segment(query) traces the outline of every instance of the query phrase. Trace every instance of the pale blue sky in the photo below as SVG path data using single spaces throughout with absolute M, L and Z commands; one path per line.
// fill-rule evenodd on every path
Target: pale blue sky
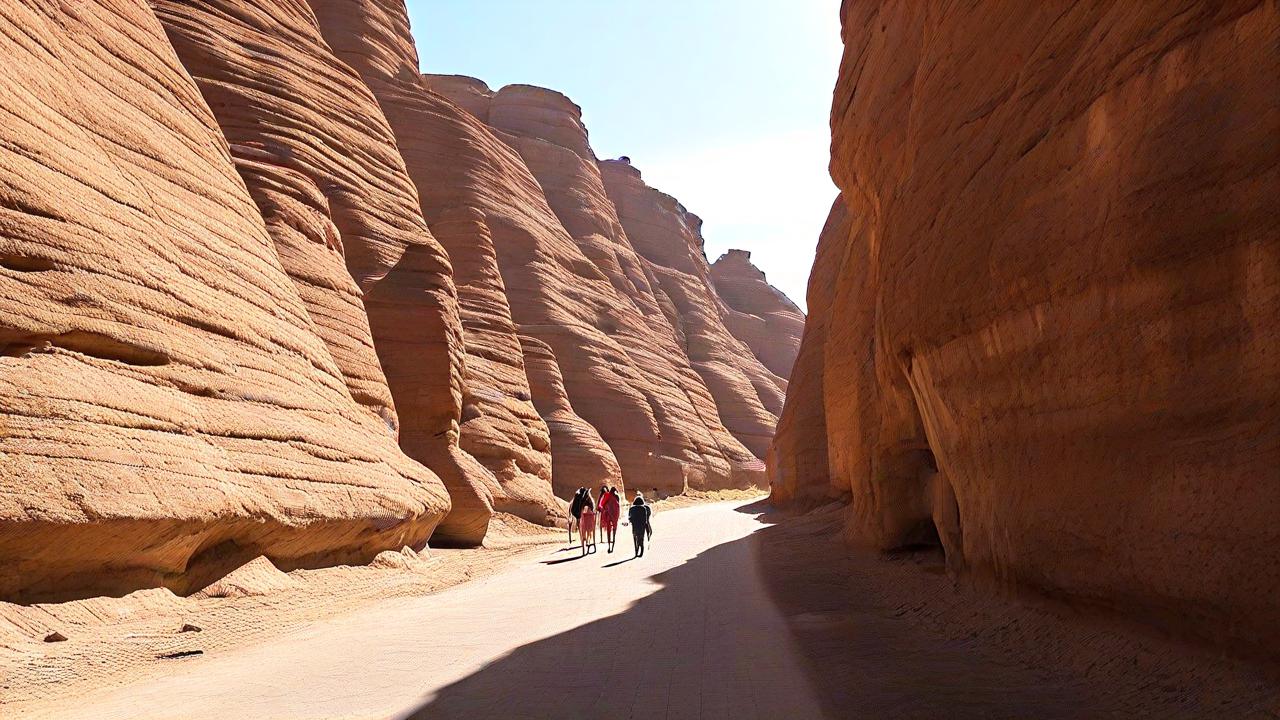
M 772 282 L 803 306 L 805 286 L 817 237 L 836 191 L 827 174 L 830 100 L 841 50 L 837 0 L 407 0 L 423 71 L 477 76 L 495 88 L 516 82 L 556 88 L 581 105 L 594 149 L 601 158 L 629 155 L 649 184 L 671 194 L 704 219 L 707 254 L 712 262 L 729 247 L 747 249 Z

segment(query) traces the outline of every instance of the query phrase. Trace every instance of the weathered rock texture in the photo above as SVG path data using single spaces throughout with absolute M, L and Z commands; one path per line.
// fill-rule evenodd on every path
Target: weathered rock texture
M 465 334 L 467 363 L 462 412 L 461 439 L 463 448 L 475 455 L 497 478 L 487 489 L 496 507 L 542 523 L 563 517 L 562 503 L 552 495 L 550 476 L 552 468 L 548 429 L 534 407 L 524 370 L 520 344 L 512 322 L 502 277 L 497 273 L 487 206 L 469 199 L 471 185 L 460 167 L 458 176 L 440 177 L 436 168 L 452 159 L 441 154 L 452 143 L 466 143 L 466 134 L 446 119 L 457 110 L 426 90 L 416 71 L 417 59 L 403 4 L 317 0 L 312 3 L 325 38 L 340 57 L 349 62 L 372 91 L 388 119 L 409 174 L 418 191 L 420 209 L 454 261 Z M 505 202 L 507 198 L 492 198 L 494 204 Z
M 834 477 L 829 470 L 829 448 L 826 409 L 827 402 L 859 402 L 852 394 L 874 387 L 873 379 L 840 392 L 827 393 L 825 388 L 827 323 L 837 286 L 853 287 L 855 283 L 839 278 L 850 241 L 853 222 L 842 199 L 837 197 L 818 241 L 815 260 L 809 280 L 806 299 L 809 312 L 788 387 L 786 402 L 767 459 L 772 501 L 779 504 L 816 505 L 849 496 L 849 480 Z M 871 344 L 852 360 L 869 362 Z M 871 328 L 863 327 L 858 330 L 866 335 Z M 861 438 L 850 438 L 860 447 Z M 847 272 L 851 274 L 857 271 L 852 267 Z M 855 262 L 866 263 L 866 257 Z
M 165 586 L 187 593 L 250 561 L 281 568 L 369 559 L 390 547 L 481 543 L 494 508 L 549 525 L 564 521 L 566 495 L 578 486 L 621 482 L 673 492 L 763 483 L 761 455 L 785 382 L 762 367 L 723 325 L 734 312 L 714 292 L 694 218 L 664 195 L 658 203 L 676 222 L 653 247 L 679 246 L 694 259 L 683 274 L 635 250 L 606 187 L 576 106 L 559 93 L 521 85 L 493 93 L 478 80 L 421 76 L 402 0 L 86 0 L 64 3 L 15 0 L 0 4 L 0 51 L 12 67 L 0 76 L 0 525 L 0 598 L 26 600 Z M 643 184 L 625 191 L 659 198 Z
M 424 542 L 450 505 L 438 478 L 396 449 L 391 405 L 370 360 L 363 323 L 313 322 L 309 310 L 324 306 L 351 320 L 351 286 L 335 270 L 332 230 L 322 218 L 323 199 L 293 173 L 250 157 L 249 175 L 261 178 L 259 200 L 271 209 L 271 227 L 297 222 L 280 253 L 241 179 L 216 120 L 172 50 L 156 17 L 142 0 L 7 3 L 0 6 L 0 55 L 7 59 L 0 85 L 0 361 L 0 594 L 10 599 L 62 597 L 160 584 L 194 590 L 210 575 L 262 553 L 283 566 L 370 558 L 379 550 Z M 309 263 L 311 276 L 286 274 L 281 255 L 297 270 Z
M 626 161 L 603 161 L 600 165 L 605 187 L 635 250 L 649 263 L 659 291 L 672 312 L 670 320 L 685 353 L 715 399 L 725 427 L 757 457 L 764 458 L 772 438 L 777 417 L 782 408 L 786 382 L 765 368 L 746 345 L 733 336 L 724 324 L 729 312 L 714 290 L 703 248 L 700 219 L 686 210 L 675 199 L 644 184 L 639 171 Z
M 805 322 L 805 314 L 779 290 L 768 283 L 765 274 L 752 263 L 750 252 L 743 250 L 730 250 L 711 265 L 711 276 L 716 292 L 730 310 L 725 319 L 726 326 L 736 338 L 747 344 L 758 359 L 772 372 L 784 380 L 789 378 L 798 353 Z
M 775 450 L 781 487 L 828 481 L 793 475 L 821 464 L 794 458 L 827 443 L 829 479 L 851 491 L 853 535 L 884 549 L 938 538 L 952 566 L 1008 584 L 1125 612 L 1168 628 L 1274 656 L 1280 651 L 1280 531 L 1274 519 L 1280 514 L 1280 228 L 1276 199 L 1280 176 L 1280 13 L 1275 2 L 1066 3 L 1060 5 L 984 3 L 945 7 L 902 0 L 844 4 L 845 55 L 833 104 L 833 173 L 850 212 L 849 232 L 831 231 L 841 249 L 823 249 L 812 288 L 833 280 L 829 307 L 817 306 L 800 363 L 822 374 L 825 434 L 816 409 L 786 413 Z M 792 404 L 813 404 L 813 390 L 793 394 Z
M 437 540 L 475 543 L 483 536 L 495 481 L 458 447 L 464 376 L 456 293 L 449 259 L 427 228 L 392 133 L 374 97 L 356 72 L 339 60 L 325 43 L 310 7 L 297 0 L 205 0 L 199 3 L 154 0 L 153 4 L 181 61 L 196 81 L 231 146 L 244 179 L 266 217 L 284 267 L 290 273 L 355 397 L 398 426 L 389 396 L 400 399 L 402 448 L 440 474 L 449 488 L 454 508 L 437 532 Z
M 520 340 L 517 336 L 492 240 L 482 211 L 467 206 L 439 211 L 430 225 L 453 259 L 467 350 L 467 370 L 463 410 L 462 446 L 495 474 L 499 483 L 493 494 L 495 508 L 545 525 L 567 517 L 552 492 L 552 461 L 549 429 L 535 406 L 526 373 Z
M 596 391 L 566 373 L 569 396 L 587 397 L 574 403 L 608 440 L 623 468 L 640 488 L 655 487 L 677 492 L 687 486 L 707 488 L 763 483 L 763 464 L 724 428 L 716 403 L 700 376 L 693 370 L 656 295 L 652 269 L 632 248 L 606 190 L 577 105 L 557 91 L 515 84 L 494 93 L 475 78 L 431 75 L 425 77 L 430 86 L 487 122 L 491 131 L 516 152 L 543 190 L 545 206 L 553 212 L 555 244 L 547 247 L 560 256 L 558 263 L 578 269 L 594 283 L 596 298 L 584 311 L 633 364 L 641 381 L 631 386 L 640 391 L 644 404 L 637 407 L 639 419 L 650 425 L 646 439 L 637 442 L 636 429 L 612 428 L 611 405 L 598 405 Z M 562 245 L 566 232 L 573 245 Z
M 570 497 L 579 486 L 595 488 L 603 484 L 615 485 L 621 481 L 621 469 L 614 455 L 597 430 L 578 415 L 570 404 L 558 363 L 549 346 L 539 339 L 521 335 L 521 340 L 526 372 L 535 406 L 548 427 L 551 439 L 552 455 L 552 487 L 558 497 Z

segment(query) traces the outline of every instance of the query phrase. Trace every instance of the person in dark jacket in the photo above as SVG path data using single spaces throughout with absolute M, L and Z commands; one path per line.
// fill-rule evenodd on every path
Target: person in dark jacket
M 585 487 L 580 487 L 575 493 L 569 505 L 570 518 L 568 523 L 569 541 L 572 545 L 575 527 L 580 521 L 582 511 L 586 501 L 587 491 Z
M 635 557 L 643 557 L 646 539 L 652 537 L 651 514 L 651 508 L 646 504 L 642 494 L 638 493 L 628 511 L 628 520 L 632 529 L 635 551 Z

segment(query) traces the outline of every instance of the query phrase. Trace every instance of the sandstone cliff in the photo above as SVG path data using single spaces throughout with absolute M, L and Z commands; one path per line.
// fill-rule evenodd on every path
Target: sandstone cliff
M 437 540 L 476 543 L 483 536 L 497 482 L 459 449 L 458 423 L 466 372 L 457 350 L 462 344 L 453 266 L 424 221 L 394 137 L 376 101 L 359 76 L 331 52 L 308 5 L 278 0 L 214 0 L 198 3 L 153 0 L 153 6 L 184 66 L 196 81 L 231 147 L 243 178 L 265 217 L 284 267 L 292 277 L 357 400 L 373 407 L 398 433 L 403 449 L 444 477 L 455 507 L 436 533 Z M 391 397 L 400 396 L 402 423 L 391 407 Z
M 815 306 L 799 364 L 821 375 L 822 388 L 793 393 L 774 450 L 775 491 L 782 497 L 828 482 L 816 457 L 825 439 L 829 479 L 852 494 L 851 533 L 880 548 L 939 541 L 952 568 L 1079 602 L 1117 609 L 1158 625 L 1271 655 L 1280 650 L 1280 535 L 1274 519 L 1280 511 L 1280 371 L 1276 341 L 1280 318 L 1280 259 L 1276 191 L 1280 184 L 1280 12 L 1274 2 L 1023 5 L 991 3 L 952 7 L 888 0 L 843 6 L 845 52 L 833 105 L 833 173 L 849 211 L 848 231 L 830 228 L 810 289 L 833 294 L 827 307 Z
M 767 459 L 771 499 L 776 504 L 796 503 L 802 506 L 814 505 L 849 496 L 849 480 L 835 477 L 829 470 L 830 453 L 826 413 L 827 402 L 841 402 L 846 395 L 875 386 L 872 381 L 846 389 L 845 393 L 827 392 L 825 387 L 828 323 L 837 286 L 852 287 L 853 283 L 840 277 L 854 223 L 842 199 L 837 196 L 819 239 L 806 297 L 809 313 L 803 329 L 802 341 L 794 363 L 786 400 Z M 868 350 L 854 360 L 867 361 Z M 862 327 L 861 332 L 865 335 L 870 329 Z
M 577 106 L 557 92 L 526 86 L 510 86 L 495 93 L 473 78 L 429 75 L 424 77 L 431 89 L 457 101 L 456 122 L 477 138 L 458 149 L 491 148 L 479 161 L 498 168 L 485 174 L 525 201 L 494 209 L 510 228 L 497 246 L 502 273 L 518 279 L 508 282 L 520 330 L 547 343 L 558 360 L 571 407 L 596 428 L 616 457 L 625 481 L 641 489 L 653 487 L 669 492 L 763 483 L 763 465 L 724 429 L 714 400 L 688 362 L 650 288 L 647 266 L 631 247 L 603 185 Z
M 725 319 L 726 326 L 736 338 L 747 344 L 758 359 L 774 374 L 785 380 L 789 378 L 799 350 L 801 336 L 805 326 L 805 314 L 784 294 L 767 282 L 765 274 L 750 261 L 751 253 L 743 250 L 730 250 L 711 265 L 711 276 L 715 290 L 729 309 Z
M 493 132 L 516 151 L 540 185 L 549 209 L 576 246 L 575 264 L 583 260 L 609 284 L 599 290 L 609 303 L 601 306 L 598 327 L 622 349 L 644 379 L 639 387 L 652 414 L 658 442 L 635 443 L 634 438 L 607 437 L 624 470 L 640 480 L 639 488 L 656 487 L 674 493 L 687 486 L 702 489 L 764 483 L 763 464 L 724 427 L 717 402 L 689 360 L 655 291 L 657 287 L 652 266 L 634 250 L 609 197 L 577 105 L 556 91 L 530 86 L 508 86 L 494 93 L 478 79 L 454 76 L 425 76 L 431 86 L 489 124 Z M 608 424 L 609 407 L 588 406 L 583 411 Z
M 0 4 L 0 54 L 9 59 L 0 78 L 0 165 L 5 179 L 0 194 L 0 596 L 12 599 L 55 598 L 161 584 L 185 591 L 259 553 L 283 566 L 365 559 L 382 549 L 424 542 L 450 505 L 438 478 L 396 449 L 391 405 L 368 357 L 367 330 L 358 320 L 346 329 L 311 317 L 320 306 L 351 320 L 354 288 L 336 272 L 330 229 L 315 212 L 324 200 L 295 173 L 262 167 L 259 201 L 271 207 L 271 228 L 294 224 L 289 236 L 277 231 L 281 254 L 237 170 L 218 124 L 170 46 L 156 17 L 143 1 Z
M 0 48 L 15 67 L 0 78 L 0 165 L 7 179 L 0 187 L 0 599 L 30 600 L 166 586 L 185 593 L 261 554 L 283 568 L 362 560 L 403 545 L 480 543 L 495 509 L 550 526 L 564 521 L 565 497 L 578 486 L 620 482 L 672 492 L 763 484 L 762 452 L 785 382 L 765 369 L 726 329 L 728 318 L 758 311 L 730 309 L 713 287 L 694 216 L 643 185 L 625 188 L 677 215 L 656 246 L 682 246 L 694 260 L 685 277 L 633 247 L 587 138 L 578 107 L 557 92 L 521 85 L 493 92 L 476 80 L 422 75 L 401 0 L 88 0 L 70 3 L 0 2 Z
M 685 354 L 712 393 L 726 427 L 758 458 L 764 458 L 773 435 L 777 412 L 781 412 L 786 382 L 766 369 L 747 347 L 730 333 L 724 322 L 729 312 L 714 290 L 703 248 L 700 219 L 685 209 L 675 199 L 644 184 L 639 171 L 626 161 L 605 161 L 600 164 L 606 190 L 636 251 L 647 260 L 656 280 L 655 286 L 672 310 L 671 321 Z
M 461 165 L 454 167 L 448 148 L 468 142 L 464 128 L 449 121 L 445 103 L 425 89 L 416 71 L 418 61 L 403 3 L 314 0 L 312 4 L 323 36 L 338 55 L 355 69 L 373 93 L 389 122 L 409 174 L 417 190 L 420 209 L 453 259 L 462 312 L 467 369 L 461 398 L 461 445 L 487 467 L 490 473 L 475 475 L 496 507 L 542 523 L 563 516 L 560 502 L 551 494 L 551 464 L 548 431 L 532 403 L 520 349 L 494 256 L 486 206 L 467 197 L 474 186 Z M 437 172 L 443 164 L 460 174 L 444 179 Z M 467 539 L 483 536 L 482 527 Z

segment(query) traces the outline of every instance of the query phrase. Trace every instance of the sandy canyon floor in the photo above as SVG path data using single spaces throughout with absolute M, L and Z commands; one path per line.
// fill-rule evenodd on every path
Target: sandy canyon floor
M 629 537 L 621 537 L 616 551 L 583 556 L 560 535 L 516 529 L 490 549 L 434 553 L 401 566 L 290 573 L 274 591 L 253 597 L 184 599 L 153 590 L 127 598 L 4 610 L 0 649 L 4 718 L 823 718 L 1175 718 L 1280 716 L 1280 691 L 1274 674 L 1094 618 L 1068 617 L 1061 608 L 988 596 L 957 585 L 929 553 L 886 557 L 848 553 L 831 539 L 841 519 L 836 509 L 781 519 L 762 502 L 741 500 L 674 508 L 657 514 L 653 546 L 643 559 L 632 559 Z M 40 622 L 75 627 L 68 641 L 24 646 L 14 635 L 43 632 Z M 202 631 L 176 632 L 187 621 Z

